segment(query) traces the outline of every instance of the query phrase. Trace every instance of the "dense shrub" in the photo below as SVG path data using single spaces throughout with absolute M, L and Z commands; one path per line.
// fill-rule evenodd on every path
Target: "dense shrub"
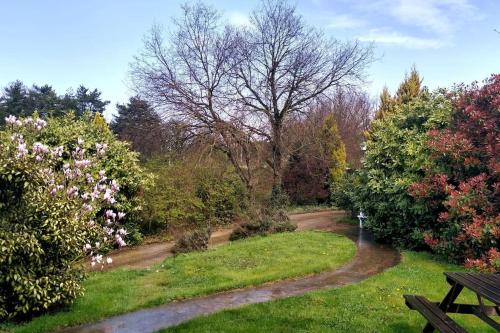
M 285 211 L 281 209 L 263 208 L 256 213 L 250 214 L 249 220 L 236 228 L 230 236 L 230 240 L 232 241 L 258 235 L 266 235 L 276 233 L 293 231 L 298 227 L 291 223 L 289 218 Z
M 120 191 L 117 195 L 115 204 L 118 209 L 127 214 L 122 223 L 127 227 L 128 233 L 126 240 L 130 243 L 137 243 L 142 239 L 139 227 L 141 217 L 140 212 L 144 204 L 143 191 L 150 183 L 148 176 L 139 165 L 136 153 L 130 151 L 128 144 L 118 140 L 109 129 L 102 116 L 98 113 L 87 113 L 77 118 L 73 113 L 69 113 L 64 116 L 48 119 L 46 128 L 33 139 L 52 146 L 63 146 L 66 151 L 73 150 L 78 139 L 83 140 L 82 148 L 91 153 L 97 152 L 97 144 L 101 144 L 107 149 L 107 154 L 100 159 L 91 167 L 92 171 L 104 170 L 109 178 L 116 180 L 120 185 Z M 99 214 L 104 214 L 104 208 Z
M 204 162 L 192 161 L 189 156 L 182 160 L 174 161 L 167 159 L 151 159 L 144 166 L 155 176 L 155 186 L 148 189 L 145 193 L 145 199 L 144 220 L 150 230 L 180 227 L 182 229 L 203 227 L 209 223 L 213 225 L 221 225 L 230 222 L 245 209 L 248 201 L 245 187 L 232 170 L 224 161 L 214 160 Z
M 330 190 L 331 192 L 331 201 L 334 206 L 341 209 L 345 210 L 350 213 L 351 217 L 355 217 L 360 211 L 359 201 L 357 195 L 361 185 L 361 181 L 358 172 L 347 173 L 341 179 L 331 186 Z
M 424 246 L 424 234 L 430 225 L 435 224 L 435 218 L 431 211 L 423 205 L 416 202 L 408 192 L 408 187 L 413 183 L 421 179 L 424 171 L 430 162 L 428 149 L 426 145 L 428 138 L 427 130 L 445 127 L 449 121 L 451 110 L 451 102 L 441 93 L 424 94 L 411 100 L 405 104 L 396 104 L 393 111 L 382 118 L 373 122 L 367 142 L 367 149 L 363 166 L 359 173 L 359 186 L 354 188 L 357 205 L 368 216 L 367 225 L 378 239 L 382 239 L 396 245 L 411 248 L 420 248 Z
M 232 223 L 237 214 L 242 212 L 247 206 L 247 197 L 245 187 L 239 178 L 234 174 L 228 174 L 221 179 L 215 175 L 208 175 L 201 177 L 197 180 L 196 197 L 200 199 L 203 204 L 203 208 L 204 218 L 212 221 L 218 225 Z
M 424 240 L 429 247 L 451 259 L 481 269 L 500 270 L 500 185 L 500 74 L 489 79 L 483 87 L 473 86 L 460 90 L 454 97 L 454 109 L 453 118 L 449 127 L 441 130 L 431 130 L 428 134 L 429 138 L 427 143 L 431 151 L 432 164 L 426 169 L 425 178 L 411 186 L 410 193 L 431 211 L 436 222 L 426 226 Z
M 126 245 L 122 238 L 127 232 L 117 224 L 123 218 L 125 213 L 112 210 L 118 196 L 119 184 L 114 180 L 108 179 L 105 170 L 95 169 L 110 153 L 102 143 L 90 148 L 81 137 L 67 143 L 66 147 L 62 145 L 57 146 L 44 144 L 41 139 L 51 132 L 44 120 L 37 118 L 16 119 L 12 116 L 6 119 L 6 129 L 0 133 L 0 319 L 27 317 L 70 302 L 84 291 L 79 284 L 84 274 L 73 265 L 86 254 L 92 255 L 92 264 L 103 264 L 103 259 L 99 252 L 112 240 L 119 246 Z M 105 214 L 98 214 L 105 209 Z

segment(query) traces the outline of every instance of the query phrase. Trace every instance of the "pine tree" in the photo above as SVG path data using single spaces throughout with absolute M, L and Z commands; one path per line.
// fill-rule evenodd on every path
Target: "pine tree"
M 25 116 L 31 114 L 28 113 L 29 103 L 27 89 L 22 82 L 18 80 L 5 87 L 2 95 L 0 98 L 0 125 L 3 125 L 5 121 L 5 117 L 9 115 L 20 116 Z

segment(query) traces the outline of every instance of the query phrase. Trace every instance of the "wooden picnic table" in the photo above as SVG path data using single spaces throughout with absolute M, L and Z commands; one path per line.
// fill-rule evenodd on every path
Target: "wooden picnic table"
M 436 329 L 442 332 L 467 333 L 464 329 L 449 317 L 446 313 L 450 313 L 473 314 L 500 332 L 500 324 L 490 317 L 500 315 L 500 274 L 471 273 L 461 272 L 445 272 L 446 280 L 451 286 L 449 291 L 441 302 L 431 302 L 422 296 L 414 295 L 404 295 L 407 306 L 411 309 L 419 311 L 428 321 L 423 330 L 424 333 L 432 332 Z M 468 289 L 477 294 L 478 304 L 462 304 L 454 303 L 464 288 Z M 486 305 L 485 300 L 492 303 Z

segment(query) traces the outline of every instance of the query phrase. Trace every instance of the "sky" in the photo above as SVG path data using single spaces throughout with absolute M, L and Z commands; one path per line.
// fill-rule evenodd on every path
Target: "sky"
M 92 0 L 80 1 L 32 0 L 0 1 L 0 88 L 18 79 L 29 85 L 50 84 L 60 94 L 81 84 L 101 90 L 103 98 L 111 101 L 105 113 L 107 120 L 111 119 L 117 103 L 124 103 L 134 94 L 128 77 L 129 65 L 142 48 L 144 36 L 155 23 L 168 27 L 172 19 L 180 14 L 180 5 L 187 1 L 169 0 Z M 363 88 L 375 99 L 385 84 L 393 93 L 406 72 L 415 64 L 428 88 L 448 87 L 455 83 L 481 81 L 493 73 L 500 73 L 500 31 L 500 4 L 499 0 L 291 0 L 307 23 L 321 30 L 327 35 L 342 41 L 357 40 L 367 44 L 373 43 L 375 60 L 367 70 L 367 81 Z M 220 11 L 227 22 L 236 25 L 248 25 L 248 14 L 259 5 L 259 0 L 205 0 Z

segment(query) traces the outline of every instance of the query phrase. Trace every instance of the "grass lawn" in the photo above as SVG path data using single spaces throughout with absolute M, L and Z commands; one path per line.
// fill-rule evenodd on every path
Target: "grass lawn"
M 46 332 L 62 326 L 67 326 L 96 321 L 102 318 L 130 311 L 161 304 L 174 300 L 212 293 L 219 291 L 258 284 L 270 281 L 310 274 L 336 268 L 348 262 L 355 255 L 355 244 L 346 237 L 330 233 L 315 231 L 298 232 L 278 234 L 265 237 L 256 237 L 219 246 L 204 252 L 185 254 L 166 259 L 163 263 L 149 270 L 132 270 L 122 269 L 113 271 L 94 273 L 83 283 L 87 293 L 66 310 L 41 316 L 24 325 L 4 324 L 0 329 L 9 332 Z
M 444 280 L 443 271 L 457 271 L 463 268 L 434 260 L 432 256 L 423 253 L 405 252 L 401 264 L 358 284 L 335 289 L 312 292 L 305 295 L 271 302 L 246 306 L 238 309 L 225 311 L 212 315 L 198 318 L 179 326 L 162 332 L 347 332 L 351 333 L 358 332 L 368 333 L 373 332 L 399 332 L 404 333 L 421 332 L 424 324 L 424 318 L 416 312 L 408 309 L 404 303 L 402 294 L 421 294 L 432 300 L 441 300 L 450 287 Z M 470 315 L 451 315 L 456 319 L 470 332 L 496 332 L 478 319 Z M 458 301 L 467 302 L 477 302 L 473 294 L 461 295 Z

